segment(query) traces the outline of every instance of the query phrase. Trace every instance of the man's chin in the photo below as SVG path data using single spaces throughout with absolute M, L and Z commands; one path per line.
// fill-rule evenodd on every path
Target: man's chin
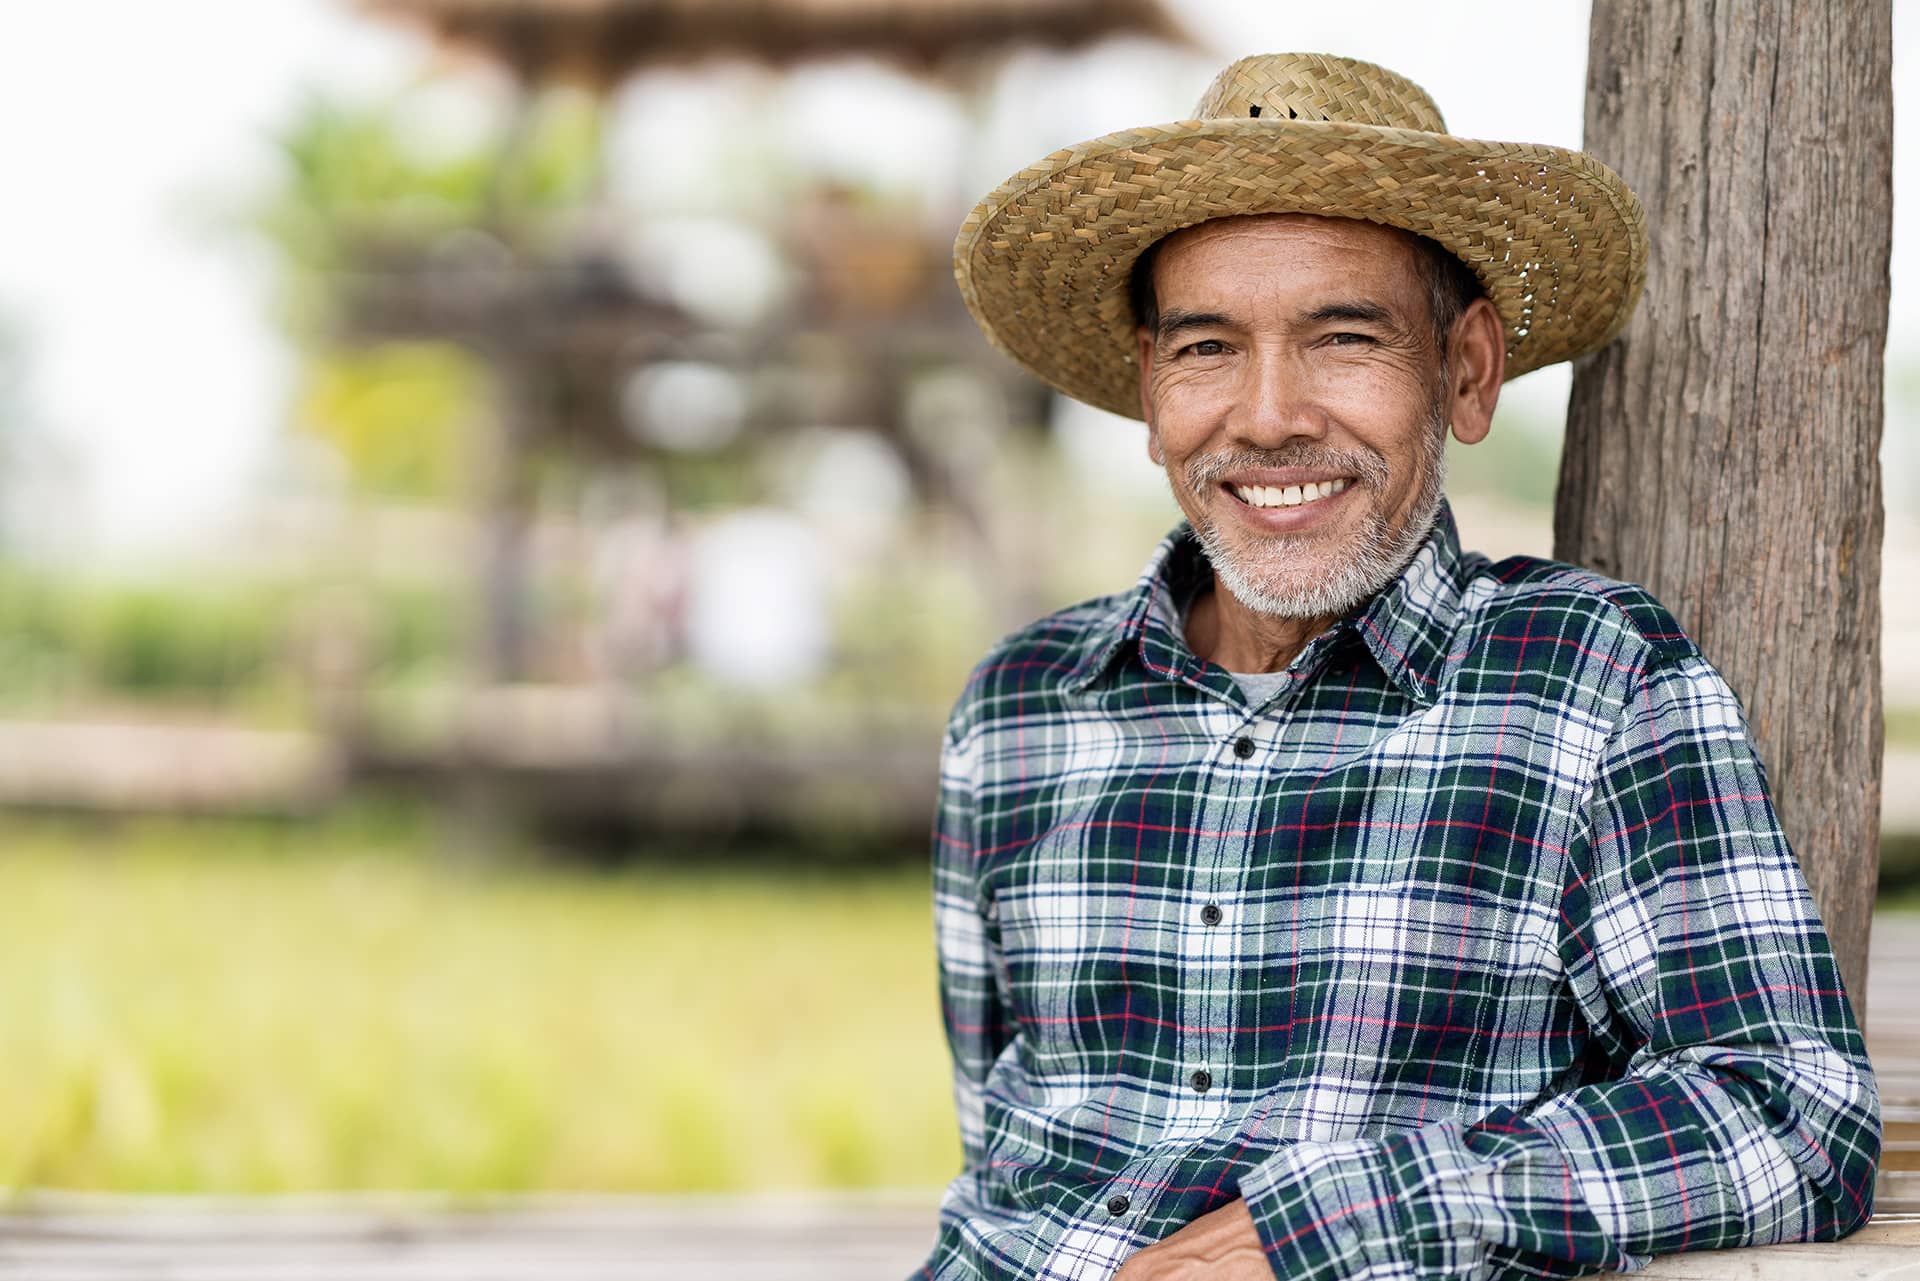
M 1358 521 L 1325 521 L 1292 530 L 1267 530 L 1251 528 L 1239 520 L 1219 521 L 1212 526 L 1215 545 L 1232 550 L 1249 569 L 1263 559 L 1285 560 L 1289 574 L 1303 557 L 1312 559 L 1320 569 L 1343 562 L 1368 544 L 1372 531 L 1370 517 L 1364 516 Z
M 1405 563 L 1406 537 L 1391 537 L 1363 522 L 1361 529 L 1318 530 L 1250 537 L 1243 531 L 1198 531 L 1218 580 L 1243 606 L 1258 614 L 1289 618 L 1340 617 L 1368 600 L 1390 583 Z
M 1251 575 L 1235 575 L 1230 569 L 1226 572 L 1215 571 L 1221 583 L 1245 607 L 1255 613 L 1283 618 L 1313 618 L 1343 611 L 1349 603 L 1330 594 L 1331 578 L 1326 575 L 1292 575 L 1280 580 Z

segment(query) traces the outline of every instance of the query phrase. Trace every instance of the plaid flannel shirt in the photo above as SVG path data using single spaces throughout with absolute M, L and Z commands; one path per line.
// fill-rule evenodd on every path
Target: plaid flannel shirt
M 1846 1235 L 1868 1218 L 1880 1141 L 1877 1089 L 1819 917 L 1777 821 L 1735 694 L 1646 591 L 1555 562 L 1463 555 L 1446 509 L 1398 580 L 1298 654 L 1279 693 L 1252 707 L 1231 675 L 1185 645 L 1179 607 L 1212 573 L 1184 523 L 1161 544 L 1134 591 L 1068 608 L 1007 638 L 978 666 L 954 709 L 944 746 L 934 847 L 936 939 L 966 1166 L 943 1197 L 939 1235 L 923 1277 L 1106 1279 L 1128 1255 L 1239 1195 L 1249 1208 L 1278 1278 L 1574 1276 L 1676 1251 Z

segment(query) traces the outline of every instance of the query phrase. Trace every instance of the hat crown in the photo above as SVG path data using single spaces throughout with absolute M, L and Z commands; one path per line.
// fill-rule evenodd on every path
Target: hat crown
M 1382 67 L 1356 59 L 1309 53 L 1251 55 L 1230 64 L 1214 79 L 1194 111 L 1196 119 L 1245 118 L 1339 122 L 1444 133 L 1444 119 L 1430 96 L 1417 84 Z

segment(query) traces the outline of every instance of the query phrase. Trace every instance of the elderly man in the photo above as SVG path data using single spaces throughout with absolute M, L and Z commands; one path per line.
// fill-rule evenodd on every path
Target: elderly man
M 1578 1275 L 1673 1251 L 1846 1235 L 1869 1216 L 1879 1137 L 1876 1087 L 1820 920 L 1777 822 L 1735 695 L 1646 591 L 1554 562 L 1463 553 L 1442 493 L 1444 436 L 1481 441 L 1505 377 L 1598 349 L 1626 324 L 1645 272 L 1640 207 L 1614 173 L 1577 152 L 1456 139 L 1420 88 L 1376 66 L 1328 56 L 1246 58 L 1221 73 L 1190 122 L 1125 131 L 1058 153 L 1014 177 L 975 208 L 955 248 L 962 294 L 993 341 L 1067 395 L 1141 419 L 1184 515 L 1131 591 L 1070 607 L 1010 636 L 978 666 L 955 707 L 944 746 L 934 859 L 938 957 L 964 1153 L 924 1276 L 946 1278 L 1438 1278 Z

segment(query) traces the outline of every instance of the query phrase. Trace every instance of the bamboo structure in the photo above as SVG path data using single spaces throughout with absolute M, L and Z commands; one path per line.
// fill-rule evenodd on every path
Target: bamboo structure
M 449 47 L 485 56 L 528 84 L 567 80 L 606 90 L 647 66 L 692 64 L 715 58 L 743 58 L 781 67 L 836 57 L 863 56 L 881 59 L 918 74 L 941 74 L 952 66 L 1026 47 L 1073 49 L 1116 36 L 1137 36 L 1169 43 L 1192 44 L 1191 38 L 1155 0 L 357 0 L 367 12 L 420 25 Z

